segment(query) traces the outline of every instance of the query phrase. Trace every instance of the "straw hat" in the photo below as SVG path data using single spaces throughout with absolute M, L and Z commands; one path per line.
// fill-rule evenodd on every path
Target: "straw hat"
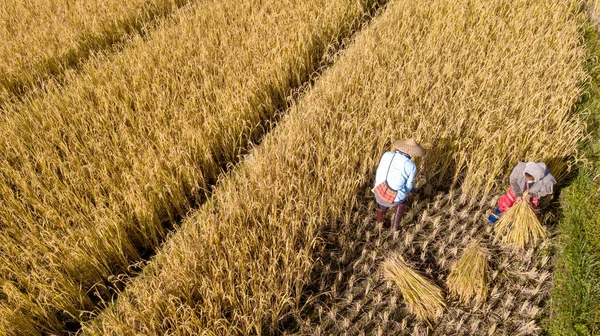
M 392 146 L 396 149 L 409 155 L 413 157 L 425 156 L 426 151 L 412 138 L 408 139 L 402 140 L 397 140 L 392 143 Z

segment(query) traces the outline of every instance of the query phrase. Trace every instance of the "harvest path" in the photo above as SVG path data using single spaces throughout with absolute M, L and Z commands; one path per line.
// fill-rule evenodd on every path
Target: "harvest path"
M 0 298 L 0 327 L 10 334 L 64 333 L 76 327 L 98 303 L 111 297 L 110 281 L 157 248 L 171 227 L 192 208 L 205 200 L 221 171 L 260 138 L 288 103 L 290 93 L 306 84 L 331 53 L 362 24 L 377 7 L 378 1 L 263 1 L 228 0 L 224 1 L 200 1 L 184 7 L 142 39 L 137 37 L 120 53 L 91 59 L 79 73 L 69 75 L 62 87 L 50 85 L 43 95 L 27 97 L 21 102 L 6 104 L 0 120 L 0 224 L 0 270 L 3 294 Z
M 492 198 L 483 206 L 469 207 L 457 202 L 458 196 L 452 193 L 438 195 L 430 200 L 420 200 L 412 203 L 402 229 L 395 234 L 375 223 L 373 216 L 374 207 L 371 199 L 364 198 L 360 207 L 352 212 L 351 225 L 333 225 L 327 229 L 321 251 L 317 254 L 323 262 L 315 268 L 312 284 L 307 287 L 306 305 L 295 323 L 301 327 L 297 335 L 386 335 L 391 334 L 414 335 L 529 335 L 538 333 L 540 329 L 538 318 L 546 305 L 550 293 L 551 269 L 549 241 L 535 249 L 531 248 L 522 253 L 504 249 L 498 243 L 493 241 L 492 227 L 487 224 L 486 214 L 494 203 Z M 461 306 L 455 299 L 449 299 L 449 306 L 442 319 L 429 325 L 406 314 L 405 304 L 394 284 L 384 281 L 379 266 L 393 251 L 401 253 L 415 267 L 443 288 L 452 264 L 457 261 L 472 238 L 481 238 L 493 252 L 488 298 L 480 307 Z
M 140 277 L 133 280 L 115 303 L 82 328 L 86 334 L 268 334 L 318 331 L 352 334 L 351 330 L 377 327 L 368 315 L 351 315 L 352 306 L 336 306 L 339 293 L 351 301 L 372 282 L 363 307 L 371 311 L 385 308 L 380 321 L 388 320 L 387 331 L 425 332 L 424 326 L 406 316 L 393 292 L 374 277 L 378 259 L 386 248 L 399 248 L 417 262 L 422 257 L 438 284 L 443 282 L 448 262 L 458 255 L 467 238 L 485 233 L 481 219 L 490 206 L 492 196 L 505 187 L 501 182 L 518 160 L 541 160 L 549 162 L 555 175 L 563 176 L 582 136 L 583 124 L 570 112 L 580 93 L 585 52 L 580 43 L 577 1 L 542 2 L 502 0 L 461 2 L 448 0 L 424 1 L 390 1 L 384 12 L 357 36 L 336 62 L 290 110 L 243 163 L 219 183 L 208 202 L 183 222 L 181 229 L 167 241 Z M 421 179 L 432 188 L 449 191 L 428 213 L 408 216 L 402 236 L 391 239 L 369 227 L 373 220 L 364 210 L 375 164 L 389 140 L 414 136 L 430 150 L 423 163 Z M 515 256 L 508 253 L 499 256 L 486 319 L 454 305 L 439 324 L 437 333 L 487 332 L 534 333 L 538 330 L 535 319 L 546 296 L 547 278 L 542 247 L 530 251 L 510 267 Z M 360 256 L 352 247 L 370 239 L 384 248 Z M 520 298 L 507 299 L 523 288 L 532 292 L 532 302 L 522 302 Z M 335 318 L 341 313 L 342 321 L 317 320 L 320 307 Z M 358 261 L 355 277 L 346 266 L 354 257 Z M 344 279 L 358 287 L 346 292 Z M 346 246 L 335 252 L 326 248 L 337 245 Z M 521 330 L 509 320 L 524 324 Z M 500 309 L 515 309 L 508 315 Z M 349 327 L 341 330 L 338 322 Z

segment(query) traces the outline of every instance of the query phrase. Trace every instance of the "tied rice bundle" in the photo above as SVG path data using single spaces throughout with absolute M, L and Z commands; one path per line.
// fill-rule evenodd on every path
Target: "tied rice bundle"
M 466 247 L 461 258 L 452 266 L 451 271 L 446 282 L 449 290 L 451 294 L 458 297 L 461 303 L 467 304 L 474 299 L 475 305 L 486 301 L 488 289 L 487 277 L 489 256 L 489 251 L 479 240 L 475 240 Z
M 415 315 L 418 319 L 426 321 L 432 320 L 442 316 L 446 305 L 441 288 L 408 266 L 400 254 L 394 254 L 386 260 L 382 264 L 384 277 L 388 280 L 393 282 L 399 287 L 400 291 L 406 302 L 409 312 Z
M 501 240 L 503 244 L 510 245 L 522 249 L 530 242 L 534 242 L 543 241 L 546 237 L 546 233 L 544 228 L 539 221 L 534 211 L 529 203 L 519 199 L 500 219 L 498 223 L 495 227 L 495 233 L 497 238 Z M 523 194 L 524 197 L 528 195 L 527 190 Z

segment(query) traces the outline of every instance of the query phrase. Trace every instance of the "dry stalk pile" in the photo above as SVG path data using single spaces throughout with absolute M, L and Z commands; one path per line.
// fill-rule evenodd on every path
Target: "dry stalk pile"
M 440 318 L 443 314 L 446 307 L 446 303 L 441 288 L 431 281 L 408 266 L 400 254 L 395 254 L 387 258 L 382 264 L 383 272 L 386 279 L 395 283 L 402 294 L 402 296 L 407 303 L 409 312 L 413 314 L 419 319 L 425 321 L 434 320 Z
M 488 291 L 488 271 L 489 253 L 486 247 L 480 241 L 475 240 L 466 247 L 461 258 L 451 267 L 451 271 L 446 281 L 449 291 L 456 296 L 458 296 L 460 302 L 464 304 L 469 304 L 473 302 L 480 304 L 486 300 Z
M 494 229 L 497 238 L 503 243 L 517 248 L 524 249 L 530 243 L 538 244 L 537 243 L 546 239 L 546 231 L 538 219 L 536 214 L 529 203 L 522 200 L 518 199 L 516 203 L 507 211 L 500 218 Z M 527 191 L 524 191 L 523 196 L 527 196 Z

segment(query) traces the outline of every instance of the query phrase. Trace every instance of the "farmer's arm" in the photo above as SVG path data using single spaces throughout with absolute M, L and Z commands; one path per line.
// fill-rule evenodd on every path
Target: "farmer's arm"
M 535 191 L 537 192 L 531 194 L 532 197 L 538 199 L 543 197 L 549 195 L 553 194 L 553 186 L 556 182 L 555 178 L 550 174 L 547 174 L 543 179 L 538 182 L 542 184 L 542 186 L 539 191 Z
M 512 171 L 509 178 L 511 188 L 512 188 L 513 193 L 516 197 L 520 197 L 522 194 L 521 186 L 519 185 L 519 181 L 521 178 L 523 174 L 524 169 L 521 164 L 520 162 Z
M 553 189 L 552 185 L 547 185 L 549 186 L 545 186 L 537 192 L 535 193 L 531 193 L 531 197 L 538 199 L 551 194 L 553 193 Z
M 408 176 L 406 182 L 406 190 L 409 192 L 413 192 L 413 185 L 416 174 L 416 166 L 413 162 L 413 164 L 406 167 L 406 168 L 408 172 Z

